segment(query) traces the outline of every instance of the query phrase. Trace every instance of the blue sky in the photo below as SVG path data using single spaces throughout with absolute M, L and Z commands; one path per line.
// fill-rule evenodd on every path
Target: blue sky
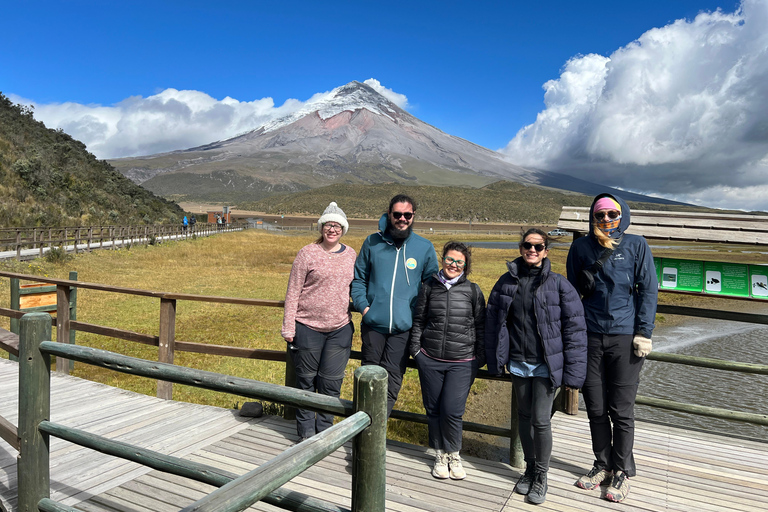
M 686 155 L 675 154 L 666 159 L 636 155 L 626 160 L 610 148 L 593 151 L 601 132 L 594 128 L 590 140 L 578 140 L 574 134 L 555 133 L 554 125 L 596 123 L 593 113 L 610 104 L 605 96 L 594 100 L 589 117 L 575 107 L 596 85 L 620 95 L 627 88 L 613 88 L 611 72 L 593 77 L 610 62 L 623 62 L 624 77 L 672 74 L 678 83 L 691 74 L 713 82 L 737 64 L 739 51 L 754 56 L 764 41 L 738 27 L 759 25 L 767 20 L 768 0 L 750 0 L 738 1 L 690 0 L 628 2 L 604 1 L 391 2 L 379 3 L 354 1 L 214 2 L 105 2 L 75 0 L 66 2 L 20 1 L 3 6 L 4 27 L 0 34 L 0 91 L 16 101 L 35 104 L 36 116 L 50 126 L 70 127 L 99 157 L 125 156 L 105 142 L 97 127 L 129 125 L 125 107 L 168 91 L 193 91 L 209 97 L 213 103 L 236 100 L 266 116 L 292 100 L 303 101 L 353 80 L 377 79 L 381 86 L 406 97 L 409 112 L 444 131 L 506 154 L 510 160 L 526 165 L 557 170 L 630 189 L 723 206 L 768 209 L 768 203 L 755 195 L 746 201 L 746 190 L 767 185 L 759 180 L 761 156 L 751 153 L 732 165 L 748 166 L 732 184 L 713 179 L 697 185 L 691 166 L 677 169 Z M 701 62 L 714 52 L 694 48 L 717 38 L 735 40 L 719 61 L 689 69 L 686 62 Z M 224 138 L 213 124 L 209 135 L 202 127 L 188 141 L 181 135 L 166 144 L 188 146 Z M 628 51 L 635 40 L 659 32 L 653 44 L 669 40 L 669 48 L 645 54 Z M 695 25 L 697 15 L 719 9 L 731 18 L 718 21 L 728 27 L 718 31 L 715 17 Z M 695 84 L 665 92 L 698 99 L 702 93 Z M 648 66 L 669 52 L 675 64 L 657 72 Z M 651 165 L 654 186 L 637 182 L 637 171 Z M 716 160 L 710 154 L 687 154 L 689 163 Z M 657 132 L 644 147 L 668 147 Z M 708 144 L 706 136 L 684 139 L 682 146 Z M 139 137 L 143 129 L 115 133 L 114 137 Z M 574 149 L 570 152 L 545 150 L 560 145 Z M 570 86 L 570 97 L 562 101 L 560 91 Z M 151 122 L 152 115 L 143 110 L 142 123 Z M 517 132 L 531 124 L 524 137 Z M 672 125 L 665 132 L 679 133 Z M 655 82 L 647 90 L 658 91 Z

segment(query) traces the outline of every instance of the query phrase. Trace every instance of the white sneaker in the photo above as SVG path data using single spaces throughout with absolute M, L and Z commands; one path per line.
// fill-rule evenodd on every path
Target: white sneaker
M 448 459 L 449 475 L 451 479 L 457 480 L 461 480 L 466 478 L 466 473 L 463 467 L 459 452 L 452 452 L 447 455 Z
M 445 453 L 441 450 L 437 450 L 436 452 L 434 465 L 432 471 L 433 477 L 440 479 L 445 479 L 449 478 L 448 454 Z

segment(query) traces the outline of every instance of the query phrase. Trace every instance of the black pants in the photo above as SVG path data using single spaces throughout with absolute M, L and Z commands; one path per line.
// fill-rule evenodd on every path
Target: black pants
M 420 352 L 416 357 L 422 392 L 422 396 L 428 422 L 429 446 L 434 449 L 439 449 L 449 453 L 461 451 L 462 437 L 463 416 L 469 391 L 474 379 L 477 367 L 475 361 L 455 362 L 446 362 L 434 360 Z
M 297 387 L 302 390 L 313 391 L 330 396 L 339 397 L 347 363 L 350 356 L 354 328 L 352 322 L 334 331 L 326 333 L 316 331 L 302 324 L 297 322 L 294 343 L 298 350 L 291 352 L 297 380 Z M 310 437 L 325 430 L 333 425 L 333 414 L 296 409 L 297 434 L 303 438 Z
M 594 466 L 614 471 L 623 471 L 630 477 L 636 476 L 636 468 L 633 455 L 634 433 L 634 403 L 639 383 L 639 375 L 645 358 L 635 356 L 632 341 L 634 336 L 629 334 L 615 335 L 600 334 L 589 332 L 588 337 L 588 359 L 586 380 L 582 390 L 590 423 L 591 437 L 595 459 Z
M 406 370 L 408 357 L 407 348 L 411 330 L 400 333 L 390 334 L 381 333 L 372 329 L 365 324 L 361 322 L 361 337 L 362 341 L 361 360 L 361 365 L 377 365 L 383 367 L 388 373 L 387 414 L 387 418 L 390 415 L 398 396 L 402 383 L 403 376 Z
M 554 397 L 554 389 L 550 378 L 534 377 L 527 378 L 512 376 L 514 389 L 517 399 L 517 412 L 519 424 L 519 433 L 525 460 L 528 466 L 534 463 L 536 471 L 547 473 L 552 451 L 553 441 L 551 429 L 551 414 Z

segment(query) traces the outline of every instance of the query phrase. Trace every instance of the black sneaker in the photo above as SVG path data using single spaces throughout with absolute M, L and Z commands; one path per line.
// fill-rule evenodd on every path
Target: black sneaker
M 545 500 L 548 487 L 547 482 L 547 472 L 536 472 L 531 487 L 530 491 L 527 495 L 528 502 L 535 504 L 542 504 Z
M 526 465 L 526 470 L 522 476 L 519 479 L 513 491 L 522 495 L 526 495 L 529 493 L 534 477 L 535 471 L 535 467 L 533 463 Z

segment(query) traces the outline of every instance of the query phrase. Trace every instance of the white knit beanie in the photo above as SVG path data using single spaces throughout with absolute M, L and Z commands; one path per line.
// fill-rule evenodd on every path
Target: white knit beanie
M 328 207 L 327 207 L 318 221 L 318 230 L 322 230 L 322 226 L 326 223 L 331 222 L 338 222 L 342 227 L 342 235 L 345 235 L 348 229 L 348 222 L 345 213 L 339 208 L 335 202 L 331 202 Z

